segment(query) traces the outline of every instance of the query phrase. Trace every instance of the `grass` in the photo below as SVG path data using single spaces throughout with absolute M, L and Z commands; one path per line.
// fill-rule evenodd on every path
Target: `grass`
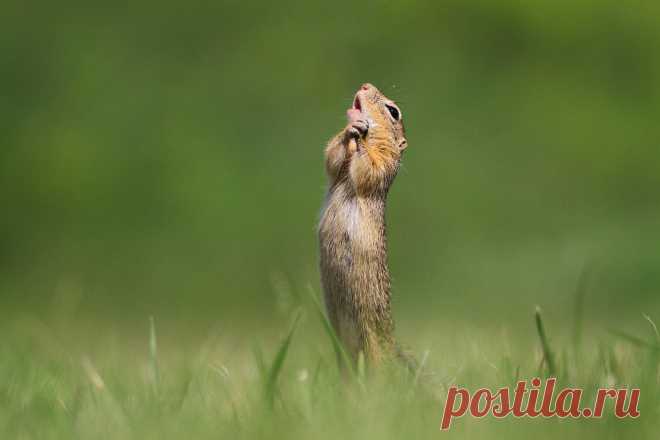
M 544 327 L 541 314 L 541 309 L 537 306 L 535 313 L 535 320 L 537 332 L 539 336 L 540 343 L 543 355 L 543 361 L 547 368 L 547 375 L 555 377 L 557 370 L 555 363 L 554 355 L 550 347 L 549 343 Z
M 292 314 L 292 323 L 283 335 L 264 336 L 250 351 L 229 332 L 223 337 L 212 334 L 204 343 L 192 348 L 175 335 L 158 339 L 156 321 L 151 317 L 138 345 L 118 340 L 116 335 L 90 334 L 87 343 L 76 342 L 49 332 L 47 324 L 37 325 L 35 321 L 6 323 L 5 342 L 0 349 L 0 428 L 4 438 L 39 439 L 102 438 L 121 439 L 140 438 L 288 438 L 530 438 L 657 438 L 660 395 L 658 388 L 659 347 L 657 330 L 650 316 L 639 317 L 651 327 L 648 336 L 635 336 L 618 330 L 594 336 L 578 335 L 584 347 L 578 358 L 555 337 L 551 337 L 539 310 L 529 316 L 530 333 L 536 324 L 537 334 L 510 337 L 476 329 L 459 335 L 459 341 L 452 341 L 451 332 L 420 335 L 420 340 L 433 341 L 431 347 L 455 344 L 451 350 L 427 350 L 419 357 L 426 371 L 412 375 L 397 366 L 385 366 L 378 371 L 369 371 L 361 361 L 349 375 L 340 373 L 343 351 L 322 313 L 319 321 L 319 302 Z M 497 388 L 539 375 L 556 375 L 561 386 L 582 386 L 589 397 L 601 386 L 641 387 L 641 418 L 634 420 L 618 420 L 609 414 L 600 420 L 457 418 L 449 432 L 439 432 L 444 396 L 449 385 Z M 85 347 L 91 354 L 80 353 Z

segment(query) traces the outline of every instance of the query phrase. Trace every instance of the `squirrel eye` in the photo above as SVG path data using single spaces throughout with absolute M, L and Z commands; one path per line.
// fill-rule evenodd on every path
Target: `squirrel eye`
M 387 104 L 386 105 L 386 106 L 392 118 L 398 121 L 400 118 L 400 113 L 398 109 L 394 106 Z

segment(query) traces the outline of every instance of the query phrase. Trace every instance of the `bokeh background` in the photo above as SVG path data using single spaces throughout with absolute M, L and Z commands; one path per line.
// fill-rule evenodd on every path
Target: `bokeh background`
M 568 326 L 580 274 L 589 273 L 584 313 L 594 328 L 647 326 L 640 314 L 660 315 L 660 4 L 654 2 L 502 0 L 284 2 L 170 2 L 121 4 L 4 2 L 0 19 L 0 202 L 0 313 L 4 322 L 24 318 L 68 329 L 145 328 L 148 316 L 155 315 L 161 332 L 202 334 L 215 323 L 232 323 L 235 334 L 256 338 L 289 319 L 291 308 L 319 289 L 315 227 L 325 187 L 323 144 L 346 123 L 344 113 L 361 82 L 370 81 L 401 105 L 410 145 L 390 196 L 388 217 L 390 256 L 398 330 L 413 347 L 418 328 L 431 332 L 451 324 L 531 331 L 533 305 L 540 304 L 554 333 Z

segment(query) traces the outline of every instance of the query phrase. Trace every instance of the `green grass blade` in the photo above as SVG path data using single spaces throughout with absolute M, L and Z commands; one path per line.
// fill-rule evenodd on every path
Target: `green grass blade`
M 271 407 L 273 406 L 277 387 L 277 380 L 287 356 L 291 341 L 300 319 L 301 314 L 299 311 L 295 316 L 294 321 L 288 334 L 282 342 L 272 363 L 267 373 L 265 386 L 267 399 Z
M 590 264 L 586 263 L 581 270 L 574 295 L 574 318 L 573 339 L 576 361 L 577 361 L 581 351 L 584 316 L 584 308 L 585 298 L 588 290 L 591 277 L 592 267 Z
M 366 375 L 366 369 L 364 352 L 360 351 L 358 355 L 357 364 L 357 371 L 358 379 L 362 384 Z
M 643 348 L 650 349 L 656 351 L 660 350 L 660 344 L 656 344 L 650 343 L 640 338 L 626 333 L 615 329 L 609 329 L 608 332 L 615 336 L 625 340 L 638 347 Z
M 549 376 L 554 376 L 557 372 L 555 363 L 554 356 L 550 348 L 547 336 L 544 327 L 542 320 L 541 314 L 541 310 L 539 306 L 537 306 L 535 312 L 535 318 L 536 326 L 539 337 L 544 358 L 547 368 Z
M 413 388 L 417 387 L 419 383 L 420 378 L 424 369 L 430 353 L 430 350 L 426 349 L 423 353 L 421 360 L 415 372 L 413 380 Z
M 357 379 L 357 374 L 353 363 L 326 315 L 323 308 L 314 292 L 310 286 L 310 293 L 325 331 L 331 340 L 336 356 L 338 368 L 341 371 L 347 370 L 353 379 Z
M 651 326 L 655 336 L 656 340 L 656 344 L 660 346 L 660 333 L 658 330 L 658 328 L 653 320 L 649 315 L 643 314 L 642 315 L 646 321 L 647 320 Z
M 263 352 L 261 348 L 258 343 L 254 342 L 252 347 L 252 351 L 254 356 L 257 369 L 260 379 L 265 383 L 267 375 L 267 370 L 264 359 Z
M 153 389 L 155 394 L 158 394 L 158 390 L 160 385 L 160 376 L 158 364 L 157 340 L 154 317 L 150 315 L 149 320 L 149 347 L 150 367 L 151 369 Z

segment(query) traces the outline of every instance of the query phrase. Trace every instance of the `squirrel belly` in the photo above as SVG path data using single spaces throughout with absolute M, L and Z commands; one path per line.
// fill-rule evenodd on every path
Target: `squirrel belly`
M 343 344 L 355 360 L 361 350 L 369 361 L 378 361 L 391 356 L 394 342 L 390 302 L 390 279 L 388 269 L 384 217 L 384 201 L 377 198 L 367 199 L 345 194 L 351 190 L 341 185 L 329 195 L 319 230 L 321 245 L 321 272 L 325 295 L 325 302 L 330 321 Z

